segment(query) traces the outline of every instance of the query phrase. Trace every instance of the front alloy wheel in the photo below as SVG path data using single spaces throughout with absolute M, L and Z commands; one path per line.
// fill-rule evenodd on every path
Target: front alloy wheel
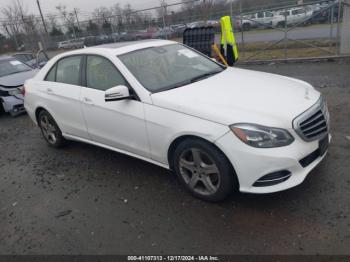
M 220 183 L 220 172 L 218 168 L 215 163 L 210 156 L 201 150 L 196 148 L 191 148 L 186 150 L 181 154 L 179 163 L 180 171 L 183 179 L 192 190 L 202 195 L 211 195 L 216 193 L 219 187 Z
M 224 199 L 238 188 L 238 181 L 232 165 L 227 158 L 217 147 L 210 143 L 200 139 L 190 138 L 181 142 L 174 151 L 173 162 L 174 169 L 181 182 L 190 193 L 199 198 L 209 201 L 220 201 Z

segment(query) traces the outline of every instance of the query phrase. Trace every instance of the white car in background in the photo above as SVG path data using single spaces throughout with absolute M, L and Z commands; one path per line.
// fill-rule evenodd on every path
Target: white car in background
M 56 147 L 62 146 L 66 140 L 77 140 L 126 154 L 175 171 L 182 183 L 193 195 L 209 201 L 220 201 L 236 190 L 252 193 L 269 193 L 284 190 L 302 183 L 310 171 L 319 164 L 326 154 L 329 141 L 329 117 L 325 99 L 310 85 L 302 81 L 282 76 L 234 68 L 226 68 L 207 57 L 179 43 L 161 40 L 149 40 L 138 42 L 113 44 L 73 51 L 56 56 L 33 78 L 25 83 L 25 107 L 30 117 L 41 129 L 43 136 L 49 145 Z
M 257 27 L 266 27 L 271 26 L 274 18 L 274 14 L 272 12 L 266 11 L 263 11 L 249 15 L 249 17 L 254 23 L 255 21 L 254 26 Z
M 80 38 L 81 39 L 75 39 L 64 41 L 58 43 L 58 49 L 75 49 L 82 48 L 84 45 L 84 39 Z
M 273 26 L 282 27 L 284 27 L 286 23 L 288 27 L 290 25 L 302 24 L 306 24 L 310 21 L 308 21 L 312 16 L 312 12 L 311 10 L 307 10 L 303 8 L 294 8 L 280 12 L 278 17 L 280 19 L 274 19 L 273 22 Z
M 61 41 L 63 42 L 59 42 L 58 45 L 58 49 L 65 49 L 69 48 L 69 41 Z

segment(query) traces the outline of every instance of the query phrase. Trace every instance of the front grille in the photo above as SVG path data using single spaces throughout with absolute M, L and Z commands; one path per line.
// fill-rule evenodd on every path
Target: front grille
M 308 141 L 313 141 L 325 136 L 328 132 L 329 128 L 329 115 L 325 98 L 321 97 L 314 106 L 313 106 L 305 112 L 296 118 L 293 122 L 293 126 L 295 130 L 303 140 Z

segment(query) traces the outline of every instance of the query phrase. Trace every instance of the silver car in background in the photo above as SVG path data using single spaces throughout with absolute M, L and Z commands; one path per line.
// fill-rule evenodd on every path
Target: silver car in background
M 23 104 L 23 85 L 26 80 L 32 78 L 38 71 L 38 70 L 18 60 L 13 57 L 5 56 L 1 56 L 0 59 L 0 112 L 3 111 L 10 114 L 12 116 L 16 116 L 20 114 L 25 112 Z

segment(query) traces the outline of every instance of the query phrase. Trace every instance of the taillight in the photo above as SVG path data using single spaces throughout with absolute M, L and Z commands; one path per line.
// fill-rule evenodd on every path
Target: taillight
M 24 97 L 25 95 L 25 86 L 23 85 L 21 89 L 21 93 Z

